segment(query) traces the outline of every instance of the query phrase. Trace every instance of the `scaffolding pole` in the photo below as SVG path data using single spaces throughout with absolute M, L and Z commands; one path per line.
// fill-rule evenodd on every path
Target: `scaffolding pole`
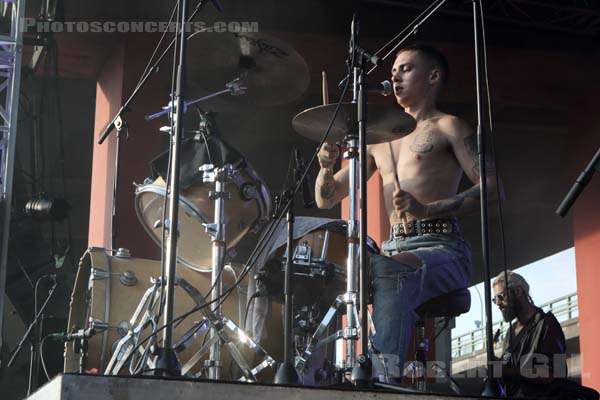
M 25 4 L 25 0 L 15 0 L 11 2 L 5 2 L 4 6 L 9 8 L 11 23 L 10 32 L 0 34 L 0 169 L 0 265 L 0 347 L 3 343 L 4 315 L 7 271 L 8 249 L 10 226 L 14 164 L 21 74 L 21 61 L 22 57 Z

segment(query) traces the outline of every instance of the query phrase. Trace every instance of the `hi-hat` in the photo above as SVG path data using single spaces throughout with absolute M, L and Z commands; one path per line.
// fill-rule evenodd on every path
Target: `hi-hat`
M 242 77 L 247 88 L 245 95 L 219 98 L 216 103 L 227 103 L 242 106 L 260 105 L 265 106 L 288 103 L 302 95 L 308 86 L 310 79 L 309 69 L 302 56 L 287 43 L 263 33 L 232 33 L 198 32 L 191 35 L 188 40 L 188 71 L 187 75 L 188 89 L 187 98 L 199 97 L 212 92 L 224 89 L 224 85 L 237 77 Z
M 411 133 L 416 128 L 416 120 L 398 107 L 376 104 L 368 104 L 367 134 L 366 138 L 367 144 L 372 144 L 388 142 L 401 138 Z M 329 104 L 310 108 L 301 112 L 295 116 L 292 122 L 293 128 L 301 135 L 311 140 L 320 142 L 330 122 L 337 105 Z M 358 135 L 357 110 L 356 103 L 342 103 L 334 124 L 329 134 L 327 141 L 332 142 L 342 142 L 346 136 L 350 134 Z

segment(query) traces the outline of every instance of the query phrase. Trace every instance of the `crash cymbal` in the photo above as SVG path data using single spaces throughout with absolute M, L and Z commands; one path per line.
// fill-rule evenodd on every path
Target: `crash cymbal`
M 190 35 L 187 53 L 188 65 L 187 77 L 188 87 L 187 98 L 199 97 L 208 93 L 223 89 L 225 84 L 237 77 L 242 77 L 247 88 L 246 93 L 240 96 L 226 96 L 218 99 L 224 102 L 240 106 L 251 105 L 267 106 L 288 103 L 302 95 L 308 86 L 310 79 L 308 66 L 299 53 L 283 41 L 263 33 L 233 33 L 197 32 Z
M 401 109 L 393 106 L 377 104 L 368 104 L 367 145 L 392 141 L 410 134 L 416 128 L 416 121 Z M 311 140 L 320 142 L 328 126 L 336 108 L 336 104 L 328 104 L 307 109 L 296 115 L 292 122 L 293 128 L 301 135 Z M 329 142 L 341 142 L 348 133 L 358 134 L 357 111 L 356 103 L 343 103 L 328 137 Z

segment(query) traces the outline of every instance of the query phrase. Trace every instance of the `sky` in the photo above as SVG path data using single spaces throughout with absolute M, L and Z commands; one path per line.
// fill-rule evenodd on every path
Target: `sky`
M 575 269 L 575 256 L 574 247 L 513 270 L 523 276 L 530 286 L 530 295 L 537 306 L 577 291 Z M 456 326 L 452 331 L 452 338 L 477 328 L 475 321 L 481 321 L 483 311 L 481 305 L 484 301 L 484 282 L 469 288 L 471 295 L 471 308 L 469 312 L 456 318 Z M 501 315 L 496 306 L 492 304 L 493 323 L 501 319 Z M 485 320 L 485 314 L 482 319 Z

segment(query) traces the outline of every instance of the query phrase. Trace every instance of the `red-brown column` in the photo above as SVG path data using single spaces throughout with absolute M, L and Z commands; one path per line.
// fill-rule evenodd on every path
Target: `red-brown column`
M 116 137 L 115 130 L 101 146 L 97 144 L 100 133 L 133 91 L 137 83 L 156 42 L 154 35 L 148 34 L 126 34 L 118 41 L 99 73 L 97 89 L 90 209 L 89 245 L 111 248 L 111 219 Z M 150 122 L 145 121 L 144 116 L 160 109 L 161 105 L 168 103 L 170 62 L 172 57 L 166 56 L 161 73 L 154 74 L 136 98 L 124 118 L 128 125 L 123 131 L 119 171 L 119 193 L 117 213 L 117 246 L 130 249 L 134 257 L 155 258 L 159 255 L 158 248 L 146 234 L 136 216 L 134 205 L 134 182 L 141 183 L 150 175 L 149 162 L 158 154 L 163 137 L 158 128 L 165 124 L 165 120 Z
M 596 172 L 594 177 L 580 196 L 572 209 L 574 229 L 574 241 L 576 260 L 576 266 L 579 312 L 579 326 L 581 358 L 582 384 L 600 390 L 600 353 L 598 339 L 598 334 L 600 330 L 600 319 L 597 314 L 600 302 L 600 175 Z M 575 143 L 571 164 L 571 168 L 574 172 L 573 179 L 581 172 L 595 153 L 600 145 L 600 100 L 597 95 L 591 95 L 583 101 L 578 102 L 576 107 L 578 111 L 575 116 L 570 134 Z

